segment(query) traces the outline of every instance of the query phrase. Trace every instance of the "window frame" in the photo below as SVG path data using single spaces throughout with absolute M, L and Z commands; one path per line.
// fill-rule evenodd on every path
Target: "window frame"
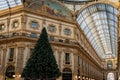
M 56 32 L 56 28 L 55 25 L 51 24 L 49 24 L 48 29 L 48 31 L 52 33 Z M 50 28 L 54 28 L 52 32 Z
M 12 24 L 12 28 L 18 28 L 19 26 L 19 21 L 18 20 L 14 20 Z M 17 23 L 17 26 L 15 26 L 15 23 Z
M 37 33 L 32 33 L 30 34 L 31 38 L 37 38 Z
M 65 28 L 64 31 L 64 35 L 71 35 L 72 31 L 71 33 L 71 29 L 67 28 Z
M 9 61 L 13 61 L 15 53 L 15 49 L 16 48 L 12 47 L 10 48 L 9 49 Z M 13 52 L 11 51 L 13 48 Z
M 0 23 L 0 31 L 6 30 L 5 29 L 5 23 Z M 4 28 L 2 27 L 4 24 Z
M 30 27 L 33 29 L 38 29 L 39 27 L 39 22 L 35 20 L 31 20 L 30 23 Z M 34 23 L 38 25 L 36 26 L 33 27 L 32 23 L 33 24 Z
M 66 52 L 65 55 L 65 64 L 70 64 L 70 53 Z

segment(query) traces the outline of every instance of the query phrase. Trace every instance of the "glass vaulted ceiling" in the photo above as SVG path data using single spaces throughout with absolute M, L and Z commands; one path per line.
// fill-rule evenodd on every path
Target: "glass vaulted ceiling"
M 117 52 L 117 29 L 118 25 L 117 27 L 118 20 L 117 18 L 118 10 L 112 6 L 107 4 L 99 3 L 95 3 L 97 4 L 94 4 L 88 7 L 81 11 L 77 19 L 78 22 L 81 28 L 84 32 L 87 37 L 97 53 L 101 58 L 112 58 L 116 56 Z
M 1 10 L 13 7 L 17 5 L 21 5 L 22 4 L 21 0 L 0 0 L 0 10 Z

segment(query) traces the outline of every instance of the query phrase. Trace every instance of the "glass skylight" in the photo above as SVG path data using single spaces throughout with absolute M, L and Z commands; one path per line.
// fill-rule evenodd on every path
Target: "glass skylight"
M 19 5 L 23 4 L 22 3 L 21 0 L 0 0 L 0 10 L 1 10 L 13 7 Z
M 117 29 L 118 25 L 117 27 L 118 20 L 117 18 L 118 10 L 112 6 L 108 4 L 98 3 L 92 5 L 87 7 L 86 9 L 82 10 L 77 19 L 78 22 L 81 28 L 84 32 L 87 37 L 97 53 L 101 58 L 105 58 L 108 54 L 110 56 L 111 54 L 111 57 L 115 57 L 117 53 Z

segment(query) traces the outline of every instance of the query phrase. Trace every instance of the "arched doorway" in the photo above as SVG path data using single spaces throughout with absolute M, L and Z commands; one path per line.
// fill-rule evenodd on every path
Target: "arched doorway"
M 115 78 L 114 73 L 108 73 L 107 76 L 107 80 L 115 80 Z
M 67 68 L 66 67 L 63 71 L 62 76 L 62 80 L 72 80 L 72 73 L 71 69 Z
M 15 70 L 14 66 L 10 65 L 12 66 L 8 66 L 5 73 L 5 80 L 14 80 L 15 74 Z

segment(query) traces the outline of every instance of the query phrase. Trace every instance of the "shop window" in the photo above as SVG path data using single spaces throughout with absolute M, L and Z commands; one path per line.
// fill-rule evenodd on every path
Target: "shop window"
M 5 74 L 5 80 L 9 80 L 8 79 L 10 80 L 14 80 L 15 74 L 15 67 L 10 65 L 10 66 L 7 67 Z M 9 78 L 10 78 L 11 79 L 9 79 Z M 6 79 L 6 78 L 7 78 L 7 79 Z
M 63 68 L 62 76 L 62 80 L 72 80 L 72 73 L 71 69 L 67 68 L 65 68 L 64 70 Z
M 80 71 L 78 69 L 78 73 L 77 76 L 78 80 L 80 80 Z

